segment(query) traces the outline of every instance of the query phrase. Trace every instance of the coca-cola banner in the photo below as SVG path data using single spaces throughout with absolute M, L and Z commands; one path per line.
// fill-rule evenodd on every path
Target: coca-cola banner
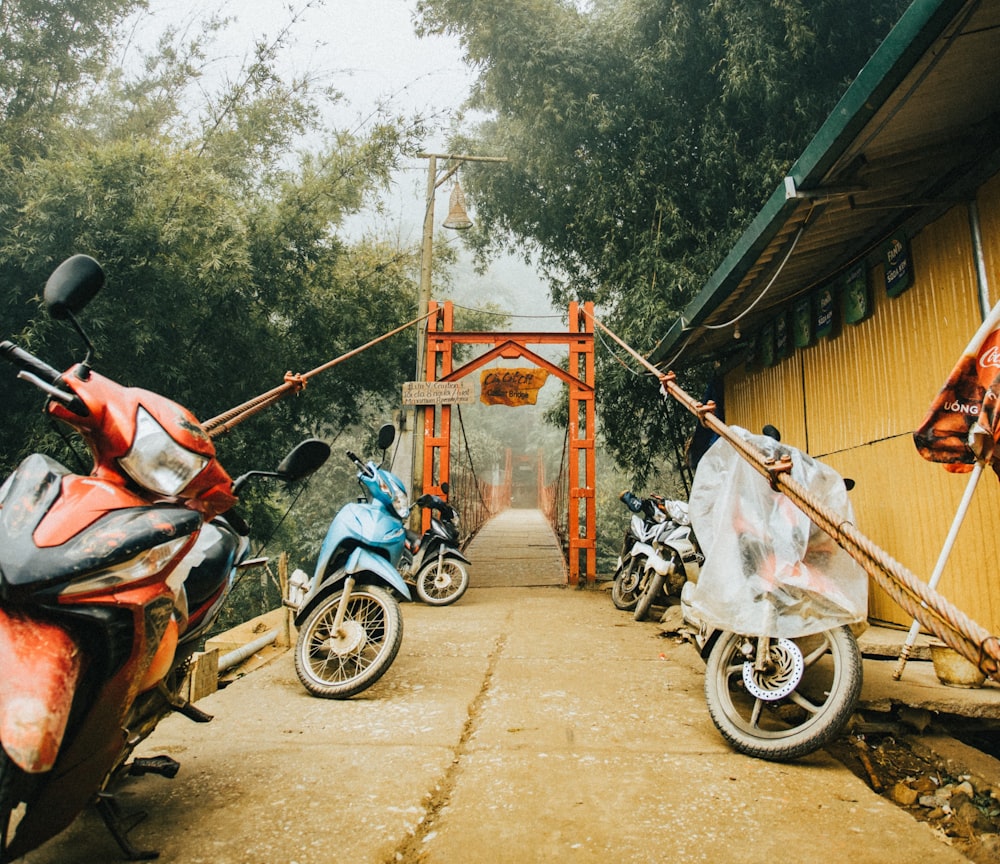
M 913 437 L 919 453 L 928 460 L 944 464 L 946 470 L 958 473 L 969 472 L 977 460 L 990 461 L 997 472 L 1000 455 L 995 445 L 1000 432 L 997 405 L 1000 394 L 1000 304 L 997 304 L 983 323 L 963 353 Z

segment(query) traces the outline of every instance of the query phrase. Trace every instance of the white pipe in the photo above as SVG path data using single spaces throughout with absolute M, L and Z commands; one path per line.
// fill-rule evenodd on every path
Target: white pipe
M 985 465 L 982 461 L 977 461 L 973 470 L 934 570 L 928 583 L 929 588 L 935 589 L 941 577 L 971 502 L 972 497 Z M 898 659 L 897 665 L 892 676 L 895 680 L 899 680 L 917 637 L 920 629 L 920 621 L 914 619 Z
M 279 634 L 278 629 L 273 629 L 254 640 L 239 648 L 220 656 L 218 663 L 218 671 L 222 672 L 242 662 L 264 647 L 276 641 Z

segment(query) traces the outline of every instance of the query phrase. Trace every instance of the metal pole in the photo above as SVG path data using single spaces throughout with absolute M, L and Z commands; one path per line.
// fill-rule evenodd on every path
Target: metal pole
M 428 173 L 425 205 L 418 299 L 418 316 L 422 319 L 417 328 L 417 344 L 415 381 L 424 381 L 425 375 L 426 351 L 428 323 L 425 317 L 428 311 L 431 294 L 431 283 L 433 248 L 434 199 L 436 188 L 437 158 L 436 154 L 428 154 Z M 414 500 L 422 494 L 424 482 L 423 447 L 425 412 L 424 406 L 416 405 L 414 409 L 414 419 L 412 433 L 412 499 Z
M 933 590 L 937 587 L 972 499 L 973 494 L 983 471 L 984 463 L 977 461 L 970 476 L 970 478 L 933 572 L 928 583 L 928 587 Z M 898 658 L 897 664 L 892 674 L 894 680 L 900 679 L 917 637 L 920 629 L 920 621 L 914 619 Z
M 468 154 L 441 154 L 421 152 L 417 156 L 428 159 L 428 171 L 423 229 L 418 304 L 418 317 L 422 320 L 418 327 L 417 359 L 415 381 L 425 381 L 428 322 L 426 318 L 431 297 L 432 285 L 434 198 L 437 188 L 455 175 L 463 162 L 505 163 L 509 160 L 505 157 L 479 156 Z M 412 457 L 412 487 L 414 500 L 424 491 L 424 451 L 423 447 L 425 416 L 425 407 L 414 406 Z M 437 177 L 437 159 L 444 159 L 447 169 L 441 178 Z

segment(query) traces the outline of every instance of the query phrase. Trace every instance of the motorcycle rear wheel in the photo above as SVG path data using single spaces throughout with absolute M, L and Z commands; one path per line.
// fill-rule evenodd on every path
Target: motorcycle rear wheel
M 437 606 L 444 606 L 452 604 L 462 597 L 469 585 L 469 576 L 466 568 L 461 560 L 447 555 L 440 562 L 435 559 L 422 568 L 416 579 L 416 590 L 419 597 L 426 605 Z
M 386 590 L 377 586 L 356 585 L 348 599 L 343 628 L 339 637 L 332 628 L 343 591 L 330 595 L 309 614 L 299 631 L 294 654 L 294 665 L 300 681 L 312 695 L 323 698 L 342 699 L 355 695 L 371 686 L 386 672 L 398 653 L 402 641 L 403 621 L 399 602 Z
M 612 584 L 611 597 L 613 603 L 616 608 L 623 611 L 634 611 L 638 600 L 641 576 L 645 561 L 644 555 L 637 557 L 631 557 L 623 565 L 620 571 L 616 573 Z
M 771 761 L 788 761 L 804 756 L 821 748 L 842 732 L 853 712 L 862 687 L 862 657 L 855 638 L 849 626 L 842 626 L 811 636 L 788 640 L 771 639 L 772 666 L 764 673 L 753 672 L 753 659 L 745 656 L 741 649 L 748 638 L 734 633 L 722 633 L 708 655 L 705 678 L 705 692 L 710 716 L 723 737 L 740 753 Z

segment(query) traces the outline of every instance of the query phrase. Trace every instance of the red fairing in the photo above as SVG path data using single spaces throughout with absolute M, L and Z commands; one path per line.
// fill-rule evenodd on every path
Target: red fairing
M 0 655 L 3 659 L 3 673 L 0 677 L 0 741 L 11 760 L 27 773 L 40 773 L 51 769 L 59 752 L 80 674 L 81 662 L 78 647 L 66 631 L 55 625 L 8 613 L 0 608 Z
M 117 460 L 127 454 L 135 438 L 137 411 L 141 405 L 184 449 L 206 456 L 210 460 L 195 479 L 178 497 L 185 500 L 188 506 L 201 512 L 209 519 L 229 509 L 237 500 L 232 494 L 232 480 L 217 460 L 213 442 L 192 413 L 179 404 L 156 393 L 138 388 L 127 388 L 88 369 L 85 379 L 78 376 L 79 365 L 63 374 L 63 380 L 84 402 L 90 411 L 89 417 L 80 417 L 57 402 L 49 402 L 49 413 L 76 429 L 87 442 L 96 463 L 92 476 L 120 485 L 123 481 L 117 469 Z

